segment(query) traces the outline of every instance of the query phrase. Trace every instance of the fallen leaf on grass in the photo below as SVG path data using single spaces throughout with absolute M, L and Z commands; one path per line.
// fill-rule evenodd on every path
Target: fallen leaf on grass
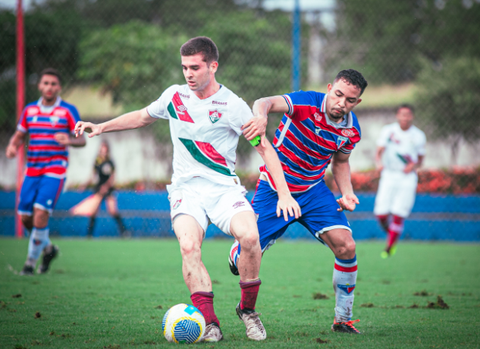
M 418 305 L 414 303 L 414 304 L 409 307 L 409 308 L 413 309 L 418 308 L 420 307 Z
M 19 298 L 23 296 L 20 294 L 16 294 L 11 296 L 13 297 L 11 298 Z
M 154 308 L 156 309 L 163 309 L 163 306 L 161 305 L 159 305 Z
M 52 330 L 49 334 L 50 336 L 51 334 L 51 336 L 55 334 L 54 330 L 53 332 Z
M 314 293 L 313 295 L 313 299 L 315 300 L 324 299 L 328 299 L 330 298 L 326 295 L 321 293 Z
M 34 316 L 36 318 L 40 318 L 41 317 L 41 313 L 40 312 L 36 312 Z
M 219 284 L 221 283 L 217 280 L 212 280 L 212 284 Z

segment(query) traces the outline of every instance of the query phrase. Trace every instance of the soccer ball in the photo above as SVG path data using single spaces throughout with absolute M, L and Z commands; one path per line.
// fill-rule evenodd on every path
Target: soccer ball
M 204 334 L 206 324 L 204 317 L 200 311 L 195 307 L 191 305 L 181 303 L 170 308 L 165 314 L 162 323 L 162 330 L 165 337 L 169 342 L 182 343 L 186 343 L 188 344 L 195 343 L 201 340 Z

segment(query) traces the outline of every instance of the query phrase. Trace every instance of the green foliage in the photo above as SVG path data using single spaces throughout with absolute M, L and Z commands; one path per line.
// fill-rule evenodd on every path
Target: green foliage
M 86 82 L 92 82 L 102 87 L 103 91 L 109 91 L 113 93 L 114 101 L 122 103 L 126 110 L 138 109 L 151 103 L 170 85 L 181 82 L 183 78 L 181 70 L 179 48 L 187 39 L 183 36 L 174 36 L 157 26 L 135 20 L 123 25 L 116 25 L 107 29 L 98 29 L 93 31 L 83 39 L 79 47 L 82 53 L 81 64 L 78 74 L 79 79 Z
M 429 129 L 429 133 L 433 139 L 450 139 L 452 143 L 452 159 L 455 159 L 458 143 L 462 138 L 468 142 L 477 142 L 480 131 L 480 125 L 478 121 L 477 112 L 480 108 L 480 58 L 461 57 L 457 58 L 452 57 L 444 60 L 442 66 L 437 66 L 424 62 L 423 69 L 419 75 L 418 80 L 419 87 L 417 96 L 418 116 Z
M 357 326 L 365 335 L 355 336 L 331 332 L 335 299 L 332 288 L 333 253 L 309 236 L 309 240 L 286 243 L 279 241 L 263 256 L 260 274 L 262 282 L 256 306 L 267 331 L 267 340 L 262 342 L 249 341 L 245 335 L 245 328 L 234 312 L 240 296 L 239 279 L 230 274 L 225 257 L 233 240 L 206 240 L 202 247 L 202 257 L 212 279 L 215 296 L 215 310 L 220 320 L 225 339 L 214 344 L 215 348 L 391 348 L 433 348 L 477 348 L 480 340 L 477 321 L 480 292 L 480 280 L 477 276 L 480 255 L 476 244 L 400 243 L 397 254 L 388 260 L 381 260 L 379 254 L 384 246 L 379 242 L 358 242 L 357 247 L 359 271 L 355 292 L 354 319 L 361 319 Z M 0 241 L 0 322 L 0 348 L 59 348 L 177 348 L 165 341 L 161 330 L 162 317 L 170 307 L 181 302 L 190 302 L 190 294 L 182 279 L 182 262 L 177 241 L 169 239 L 134 239 L 125 241 L 110 239 L 53 239 L 62 252 L 47 274 L 25 277 L 13 274 L 23 265 L 29 239 L 4 239 Z M 448 305 L 448 310 L 426 308 L 430 302 L 436 302 L 439 294 Z M 327 295 L 325 299 L 313 299 L 316 293 Z M 214 345 L 199 344 L 198 348 L 208 348 Z M 37 311 L 42 317 L 35 318 Z
M 256 15 L 252 10 L 240 11 L 223 16 L 214 21 L 206 21 L 205 27 L 201 30 L 202 34 L 211 37 L 216 43 L 220 52 L 220 61 L 217 80 L 223 84 L 250 103 L 260 97 L 283 93 L 289 89 L 290 79 L 290 45 L 289 38 L 285 38 L 280 28 L 290 25 L 288 17 L 283 15 L 277 16 L 274 20 Z
M 344 63 L 362 71 L 369 81 L 377 83 L 398 83 L 414 80 L 421 67 L 418 59 L 425 58 L 434 62 L 441 61 L 450 55 L 480 57 L 480 43 L 477 39 L 480 19 L 480 3 L 473 1 L 462 1 L 409 0 L 399 1 L 367 0 L 339 0 L 338 5 L 342 10 L 339 15 L 338 29 L 331 44 L 340 46 L 340 54 L 346 54 L 348 58 Z M 333 55 L 331 64 L 335 64 L 339 56 Z

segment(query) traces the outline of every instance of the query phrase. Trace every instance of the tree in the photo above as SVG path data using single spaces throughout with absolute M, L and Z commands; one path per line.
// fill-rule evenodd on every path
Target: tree
M 478 23 L 480 23 L 480 3 L 476 1 L 416 0 L 390 1 L 378 0 L 338 0 L 337 31 L 328 39 L 335 52 L 330 55 L 330 65 L 337 66 L 339 62 L 357 69 L 369 77 L 369 81 L 379 83 L 398 83 L 414 80 L 421 68 L 420 59 L 424 58 L 434 62 L 439 62 L 451 55 L 480 57 L 480 42 L 478 38 Z
M 478 137 L 480 130 L 477 114 L 480 109 L 480 58 L 462 57 L 456 58 L 450 57 L 440 66 L 433 65 L 426 61 L 418 79 L 419 86 L 417 98 L 418 117 L 429 127 L 430 135 L 433 139 L 449 140 L 452 145 L 451 156 L 452 165 L 456 163 L 459 144 L 462 139 L 468 142 L 478 142 Z

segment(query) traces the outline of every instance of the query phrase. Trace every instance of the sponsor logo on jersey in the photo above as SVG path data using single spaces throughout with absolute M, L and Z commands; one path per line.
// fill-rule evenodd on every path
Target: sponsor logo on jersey
M 243 201 L 239 201 L 235 203 L 235 205 L 234 203 L 232 207 L 235 209 L 236 209 L 240 207 L 245 206 L 245 202 Z
M 318 136 L 321 131 L 321 128 L 319 127 L 315 127 L 315 132 Z
M 190 97 L 190 95 L 186 95 L 179 92 L 179 94 L 181 97 L 189 99 Z
M 187 108 L 183 105 L 178 105 L 177 107 L 176 105 L 176 110 L 178 114 L 182 114 L 183 115 L 187 110 Z
M 176 200 L 172 207 L 172 209 L 176 209 L 181 205 L 182 201 L 182 199 L 177 199 L 179 200 Z
M 55 109 L 53 113 L 54 115 L 59 116 L 65 116 L 67 115 L 67 111 L 63 109 Z
M 220 113 L 216 110 L 209 110 L 209 117 L 212 123 L 217 123 L 215 122 L 219 121 L 222 116 L 222 113 Z
M 337 284 L 337 287 L 344 291 L 345 293 L 349 294 L 353 292 L 355 288 L 355 285 L 343 285 Z
M 36 107 L 31 107 L 27 109 L 27 115 L 29 116 L 34 115 L 39 113 L 39 109 Z
M 355 133 L 350 129 L 344 129 L 340 132 L 345 136 L 347 137 L 351 137 L 355 135 Z
M 59 121 L 61 119 L 57 116 L 53 116 L 51 117 L 50 118 L 50 123 L 53 125 L 51 126 L 55 126 Z
M 225 106 L 227 105 L 227 102 L 212 101 L 212 104 L 216 105 L 220 105 Z
M 338 136 L 336 142 L 338 149 L 340 149 L 348 140 L 348 138 L 340 136 Z

